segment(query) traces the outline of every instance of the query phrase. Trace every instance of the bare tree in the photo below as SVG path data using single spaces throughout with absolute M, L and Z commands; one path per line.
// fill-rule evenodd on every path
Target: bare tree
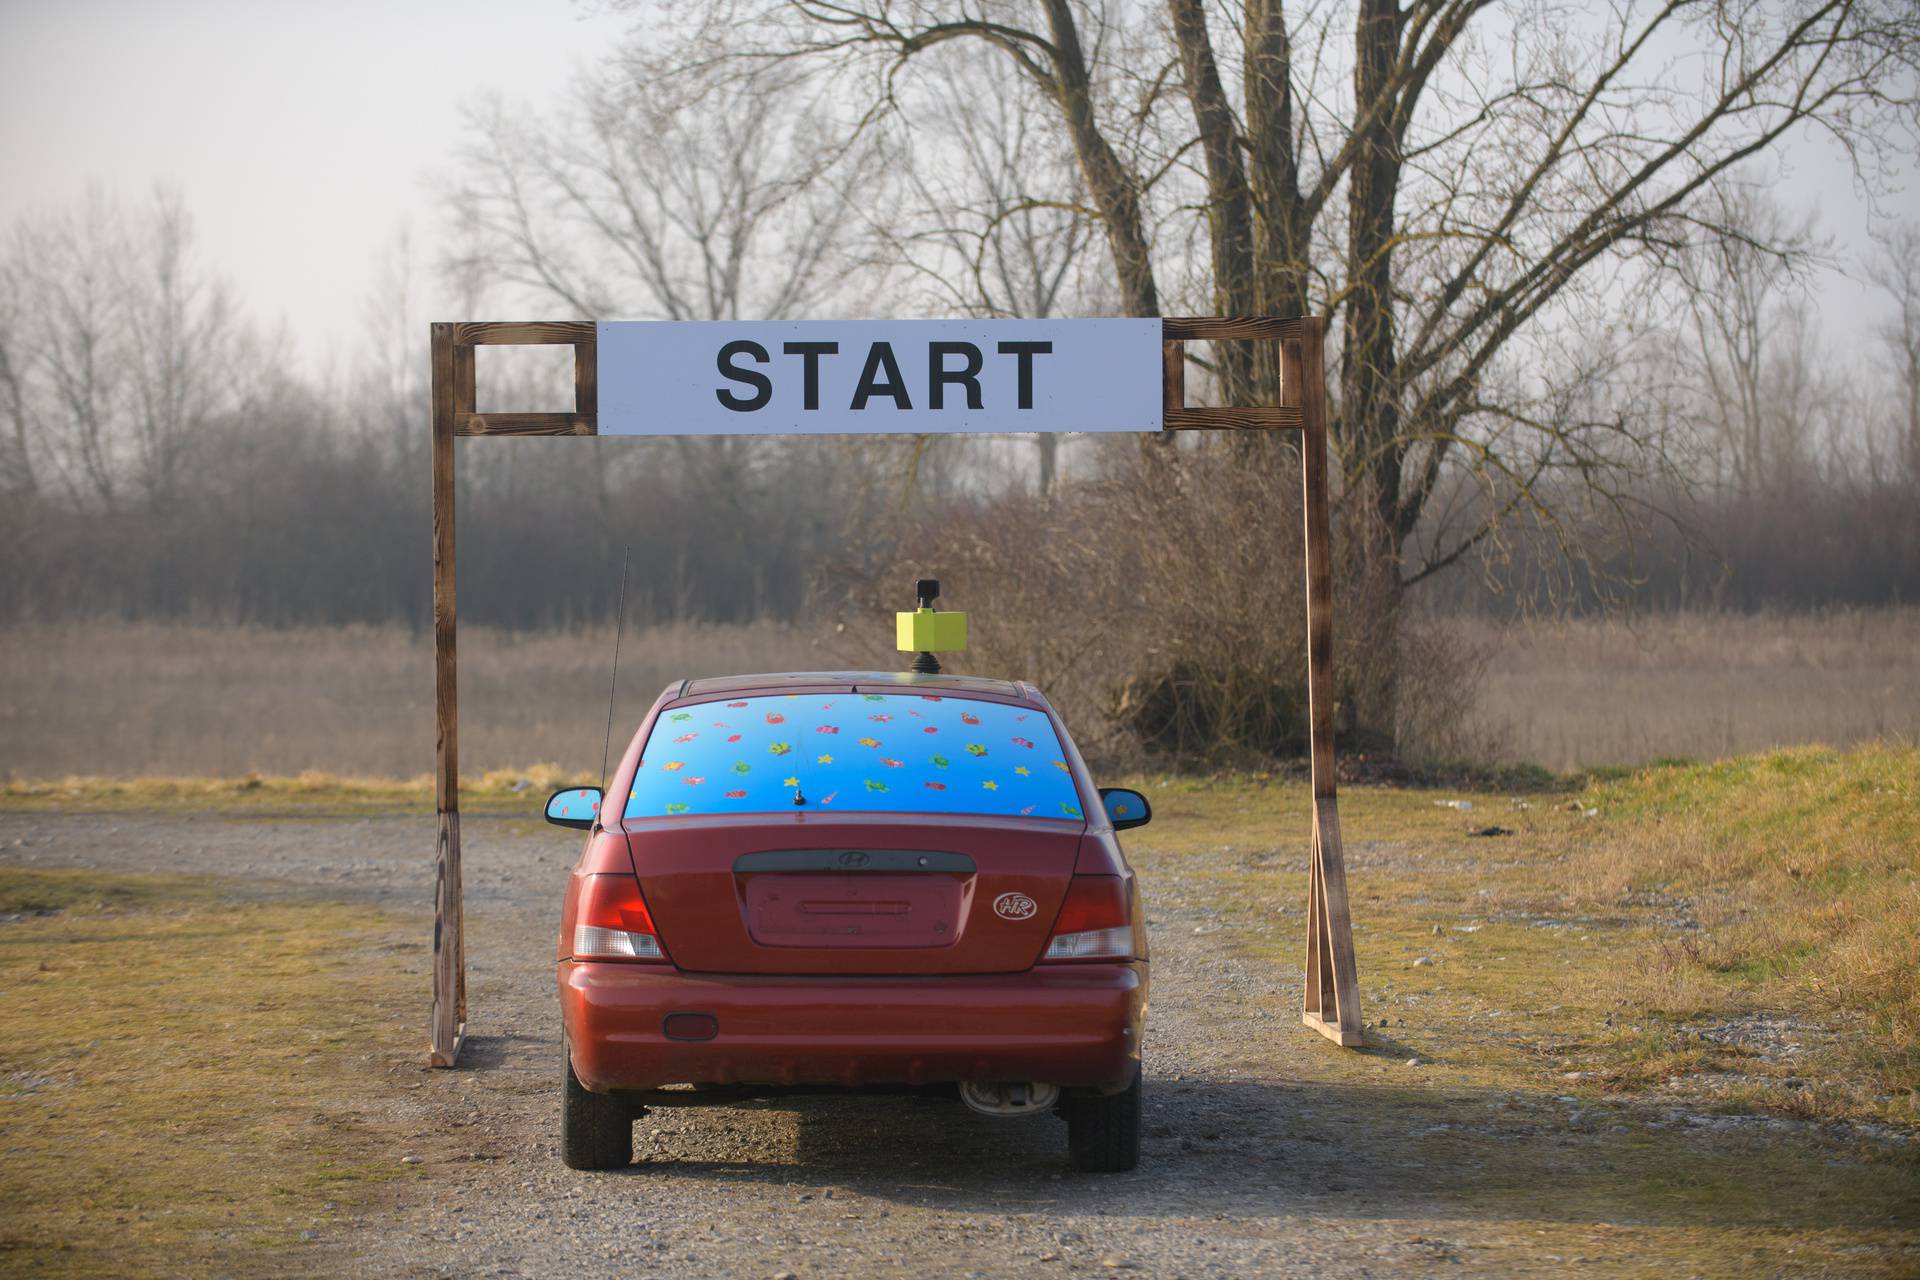
M 494 99 L 474 108 L 449 197 L 458 245 L 448 270 L 471 290 L 548 299 L 583 319 L 619 316 L 680 320 L 777 319 L 832 310 L 849 288 L 842 255 L 850 216 L 842 185 L 864 181 L 871 158 L 846 146 L 844 126 L 798 69 L 766 68 L 742 82 L 715 84 L 648 52 L 645 38 L 639 38 L 583 78 L 550 117 Z M 756 477 L 774 457 L 750 437 L 674 438 L 653 447 L 671 450 L 683 481 L 722 507 L 739 509 L 759 498 Z M 613 501 L 600 468 L 590 478 L 602 507 Z M 628 464 L 643 462 L 640 451 L 627 449 Z
M 1706 199 L 1739 168 L 1798 131 L 1824 130 L 1870 174 L 1877 158 L 1912 139 L 1918 14 L 1907 0 L 1675 0 L 1594 10 L 1473 0 L 1365 0 L 1339 8 L 1244 0 L 1231 26 L 1200 0 L 1168 0 L 1163 21 L 1138 8 L 1055 1 L 960 4 L 920 0 L 796 0 L 739 15 L 716 5 L 703 53 L 718 39 L 748 62 L 812 57 L 866 75 L 875 111 L 899 101 L 910 70 L 940 76 L 939 50 L 965 40 L 999 51 L 1046 95 L 1106 231 L 1114 279 L 1129 314 L 1158 314 L 1166 243 L 1179 243 L 1182 210 L 1204 223 L 1211 308 L 1224 313 L 1320 311 L 1338 322 L 1342 350 L 1336 428 L 1351 497 L 1371 507 L 1384 558 L 1396 560 L 1448 472 L 1459 468 L 1492 490 L 1527 484 L 1540 511 L 1561 480 L 1578 485 L 1644 448 L 1633 432 L 1569 431 L 1493 394 L 1526 381 L 1506 368 L 1542 327 L 1564 322 L 1579 294 L 1608 295 L 1626 313 L 1671 281 L 1679 248 L 1727 236 Z M 1404 573 L 1413 582 L 1451 565 L 1494 531 L 1489 522 L 1420 549 Z M 1219 371 L 1228 395 L 1267 396 L 1275 371 L 1228 350 Z M 1509 504 L 1487 503 L 1490 522 Z
M 178 497 L 182 475 L 207 425 L 242 401 L 247 380 L 268 365 L 240 314 L 236 298 L 224 278 L 200 269 L 194 259 L 191 221 L 177 194 L 163 191 L 114 257 L 115 283 L 125 301 L 124 358 L 129 386 L 128 428 L 138 482 L 149 507 L 170 507 Z
M 190 220 L 177 196 L 163 190 L 146 206 L 129 209 L 96 193 L 81 210 L 22 223 L 15 228 L 0 274 L 5 294 L 6 336 L 0 340 L 0 387 L 12 425 L 14 448 L 10 466 L 25 488 L 37 488 L 40 471 L 52 475 L 67 497 L 115 510 L 134 496 L 148 508 L 165 508 L 177 498 L 183 471 L 210 426 L 243 403 L 247 382 L 262 365 L 258 336 L 241 314 L 225 281 L 196 261 Z
M 1879 253 L 1869 270 L 1869 279 L 1887 295 L 1893 306 L 1893 316 L 1881 326 L 1880 332 L 1894 380 L 1900 409 L 1901 443 L 1908 479 L 1920 486 L 1920 224 L 1905 223 L 1879 237 Z
M 17 283 L 17 378 L 21 383 L 23 438 L 31 459 L 37 453 L 66 496 L 111 510 L 118 504 L 123 486 L 121 426 L 125 398 L 124 371 L 115 351 L 125 326 L 124 300 L 114 283 L 112 261 L 119 251 L 116 209 L 97 192 L 80 211 L 16 225 L 10 246 L 9 274 Z
M 997 58 L 975 56 L 904 114 L 900 134 L 891 141 L 905 195 L 883 205 L 887 215 L 871 224 L 884 269 L 895 269 L 923 286 L 934 310 L 982 316 L 1042 318 L 1083 310 L 1089 301 L 1087 274 L 1099 237 L 1098 220 L 1084 202 L 1072 159 L 1046 121 L 1031 88 Z M 1037 490 L 1043 498 L 1054 493 L 1062 435 L 1045 432 L 1033 437 L 1038 456 Z M 952 144 L 936 146 L 933 156 L 917 154 L 913 136 L 922 129 Z
M 1699 478 L 1754 494 L 1790 479 L 1805 456 L 1806 434 L 1800 420 L 1808 400 L 1798 393 L 1809 371 L 1801 352 L 1806 334 L 1800 321 L 1798 267 L 1819 251 L 1809 216 L 1790 217 L 1760 190 L 1748 187 L 1723 190 L 1708 201 L 1714 221 L 1729 234 L 1692 244 L 1677 266 L 1689 322 L 1681 344 L 1700 389 L 1691 410 L 1714 439 L 1707 457 L 1713 473 Z
M 0 494 L 30 497 L 37 494 L 39 488 L 30 438 L 32 430 L 25 380 L 27 356 L 23 344 L 27 341 L 30 318 L 23 296 L 26 287 L 20 262 L 0 259 L 0 411 L 5 413 L 6 435 L 0 441 Z
M 840 195 L 826 180 L 843 154 L 833 123 L 813 111 L 806 80 L 793 73 L 766 71 L 719 102 L 683 73 L 632 50 L 582 79 L 560 110 L 547 117 L 493 98 L 469 112 L 470 143 L 463 149 L 450 202 L 461 244 L 452 266 L 554 299 L 582 317 L 624 316 L 681 320 L 780 319 L 820 309 L 840 287 L 829 268 L 845 213 Z

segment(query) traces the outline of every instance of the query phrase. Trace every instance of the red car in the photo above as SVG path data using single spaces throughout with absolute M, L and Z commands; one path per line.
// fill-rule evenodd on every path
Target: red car
M 1149 821 L 1148 802 L 1136 791 L 1097 788 L 1058 715 L 1033 685 L 970 677 L 881 673 L 793 673 L 691 681 L 669 686 L 649 712 L 602 795 L 592 787 L 560 791 L 548 800 L 547 820 L 590 833 L 565 892 L 558 956 L 567 1063 L 562 1124 L 563 1160 L 574 1169 L 616 1168 L 631 1161 L 631 1122 L 648 1108 L 812 1092 L 954 1089 L 974 1110 L 1003 1117 L 1055 1112 L 1066 1121 L 1072 1163 L 1084 1170 L 1128 1170 L 1138 1162 L 1142 1035 L 1148 995 L 1147 947 L 1138 887 L 1114 833 Z

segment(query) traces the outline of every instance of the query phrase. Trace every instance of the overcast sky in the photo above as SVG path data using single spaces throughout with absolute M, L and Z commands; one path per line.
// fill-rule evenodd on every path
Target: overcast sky
M 258 314 L 286 320 L 306 358 L 317 363 L 352 352 L 378 259 L 408 224 L 423 256 L 431 257 L 438 210 L 427 177 L 457 143 L 460 103 L 484 88 L 543 102 L 563 83 L 571 67 L 610 45 L 630 19 L 564 0 L 81 0 L 0 0 L 0 225 L 26 212 L 72 207 L 92 184 L 131 197 L 160 181 L 178 188 L 195 217 L 205 258 L 233 278 Z M 1792 205 L 1819 208 L 1823 227 L 1855 257 L 1867 247 L 1867 212 L 1844 163 L 1831 149 L 1808 141 L 1790 152 L 1792 175 L 1777 194 Z M 1843 350 L 1864 339 L 1882 304 L 1856 283 L 1829 275 L 1817 288 L 1828 333 Z M 1890 207 L 1920 218 L 1912 184 Z
M 195 218 L 202 254 L 235 281 L 258 313 L 285 317 L 305 356 L 316 361 L 351 350 L 377 259 L 409 221 L 423 251 L 438 219 L 426 173 L 456 145 L 461 101 L 487 86 L 538 99 L 623 30 L 626 19 L 555 0 L 0 0 L 0 224 L 24 212 L 68 207 L 83 199 L 89 183 L 132 197 L 161 180 L 178 188 Z

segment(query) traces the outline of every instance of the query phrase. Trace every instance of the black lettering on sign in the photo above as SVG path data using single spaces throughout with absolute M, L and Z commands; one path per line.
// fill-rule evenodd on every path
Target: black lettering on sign
M 982 393 L 978 379 L 983 363 L 983 355 L 973 343 L 934 341 L 929 344 L 929 407 L 933 410 L 944 409 L 944 390 L 947 385 L 965 386 L 967 409 L 976 410 L 982 409 Z M 965 367 L 961 370 L 946 369 L 946 359 L 950 354 L 964 357 Z
M 899 410 L 912 410 L 912 405 L 890 343 L 876 341 L 871 347 L 854 394 L 851 409 L 857 411 L 864 409 L 870 397 L 884 396 L 892 399 Z M 876 381 L 875 375 L 884 369 L 886 377 L 884 381 Z
M 1014 354 L 1018 361 L 1018 408 L 1024 410 L 1033 408 L 1033 356 L 1052 353 L 1051 341 L 1008 341 L 999 343 L 997 347 L 998 354 Z
M 766 349 L 759 344 L 748 340 L 736 340 L 723 346 L 717 356 L 718 370 L 723 377 L 755 388 L 753 395 L 743 396 L 727 388 L 716 389 L 716 396 L 723 406 L 733 411 L 748 412 L 762 408 L 772 399 L 772 382 L 765 374 L 753 369 L 741 367 L 737 362 L 738 356 L 750 356 L 756 363 L 765 364 L 770 358 Z
M 788 342 L 783 345 L 783 354 L 801 356 L 803 360 L 803 408 L 807 411 L 819 410 L 819 365 L 821 356 L 837 354 L 839 349 L 838 342 Z

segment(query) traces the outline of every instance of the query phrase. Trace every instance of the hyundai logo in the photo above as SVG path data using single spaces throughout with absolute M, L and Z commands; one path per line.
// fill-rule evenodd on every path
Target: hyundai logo
M 865 866 L 869 860 L 869 855 L 865 852 L 857 850 L 850 850 L 839 853 L 838 862 L 841 867 L 851 869 Z

